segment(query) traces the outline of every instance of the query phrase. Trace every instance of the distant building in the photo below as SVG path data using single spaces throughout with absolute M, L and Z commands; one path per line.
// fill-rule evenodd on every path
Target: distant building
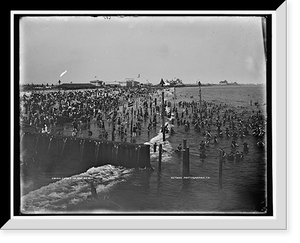
M 126 87 L 127 86 L 127 82 L 125 81 L 119 81 L 119 85 L 122 87 Z
M 225 79 L 224 81 L 221 81 L 220 80 L 219 85 L 228 85 L 228 83 Z
M 104 85 L 104 81 L 98 80 L 93 80 L 91 81 L 89 82 L 97 87 L 100 87 Z
M 127 82 L 126 86 L 129 87 L 138 87 L 140 83 L 137 81 L 133 81 L 135 80 L 131 81 L 127 81 L 126 84 Z
M 138 87 L 140 83 L 141 82 L 136 81 L 132 78 L 126 78 L 125 80 L 127 88 L 128 87 Z
M 60 85 L 59 84 L 58 88 L 63 89 L 91 89 L 96 88 L 96 86 L 90 83 L 64 83 Z
M 121 86 L 119 81 L 106 81 L 105 84 L 105 86 L 117 87 Z

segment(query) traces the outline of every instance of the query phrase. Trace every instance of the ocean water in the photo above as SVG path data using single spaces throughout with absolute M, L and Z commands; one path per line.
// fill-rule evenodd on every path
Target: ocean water
M 83 173 L 76 175 L 56 177 L 48 174 L 39 178 L 42 186 L 23 195 L 21 199 L 21 212 L 26 213 L 85 213 L 89 214 L 106 213 L 253 213 L 264 213 L 266 209 L 266 173 L 267 163 L 266 150 L 260 149 L 256 144 L 259 140 L 251 134 L 245 137 L 235 139 L 239 145 L 236 150 L 242 151 L 244 141 L 249 144 L 249 154 L 245 155 L 243 160 L 239 161 L 223 160 L 222 190 L 219 186 L 219 152 L 222 147 L 226 153 L 230 152 L 232 138 L 218 138 L 218 144 L 211 143 L 206 150 L 207 158 L 201 159 L 199 155 L 199 144 L 204 138 L 204 134 L 195 131 L 192 127 L 189 131 L 185 131 L 183 126 L 178 127 L 176 123 L 172 126 L 175 131 L 175 135 L 166 134 L 166 141 L 162 142 L 162 135 L 157 128 L 148 135 L 144 128 L 141 135 L 135 139 L 137 143 L 146 143 L 151 145 L 151 164 L 154 170 L 137 170 L 107 165 L 90 169 Z M 202 87 L 202 100 L 216 104 L 225 104 L 239 114 L 244 112 L 245 118 L 259 111 L 266 116 L 266 95 L 265 86 L 253 85 L 251 86 L 212 86 Z M 176 88 L 176 100 L 174 100 L 174 90 L 166 91 L 166 99 L 175 103 L 180 114 L 182 109 L 178 107 L 178 101 L 199 101 L 199 91 L 198 87 Z M 190 172 L 188 177 L 182 177 L 182 158 L 180 153 L 175 152 L 177 145 L 187 139 L 187 145 L 190 149 Z M 162 170 L 158 172 L 158 152 L 153 152 L 153 146 L 155 142 L 163 145 Z M 98 197 L 93 197 L 91 191 L 91 185 L 87 182 L 92 180 Z M 212 135 L 216 134 L 216 128 L 212 127 Z M 92 125 L 91 130 L 97 131 L 96 125 Z M 258 102 L 258 106 L 254 106 L 254 102 Z M 147 122 L 142 126 L 147 128 Z M 253 105 L 249 106 L 251 100 Z M 69 132 L 68 127 L 65 132 Z

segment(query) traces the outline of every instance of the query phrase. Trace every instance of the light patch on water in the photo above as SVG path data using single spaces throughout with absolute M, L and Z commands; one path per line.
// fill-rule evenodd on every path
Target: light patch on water
M 116 184 L 126 180 L 132 173 L 133 169 L 129 169 L 122 167 L 118 167 L 111 165 L 106 165 L 98 167 L 93 167 L 83 173 L 64 178 L 34 191 L 32 191 L 25 195 L 21 199 L 21 212 L 25 214 L 32 213 L 30 214 L 39 213 L 48 213 L 54 210 L 65 210 L 68 206 L 77 204 L 91 197 L 91 187 L 89 182 L 92 182 L 98 194 L 106 192 Z
M 172 161 L 172 154 L 174 151 L 170 142 L 166 140 L 166 141 L 163 141 L 163 136 L 162 132 L 159 132 L 157 136 L 153 137 L 150 141 L 145 143 L 146 144 L 150 145 L 150 159 L 153 160 L 158 160 L 159 156 L 159 144 L 162 144 L 163 153 L 162 154 L 162 162 L 168 162 Z M 168 129 L 170 130 L 173 125 L 167 122 L 166 124 L 168 124 Z M 157 145 L 156 152 L 154 152 L 154 146 L 152 146 L 156 143 Z M 170 135 L 169 134 L 165 134 L 165 138 L 167 139 Z

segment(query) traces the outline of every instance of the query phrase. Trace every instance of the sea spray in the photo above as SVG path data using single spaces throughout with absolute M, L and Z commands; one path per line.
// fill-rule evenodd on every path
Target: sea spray
M 150 159 L 153 161 L 157 161 L 158 159 L 159 154 L 158 149 L 159 144 L 162 144 L 163 153 L 162 154 L 162 162 L 170 162 L 172 158 L 173 149 L 171 143 L 168 141 L 163 141 L 163 136 L 162 132 L 160 132 L 148 142 L 144 143 L 150 145 Z M 168 125 L 169 132 L 172 129 L 170 128 L 174 126 L 173 125 L 167 122 L 166 125 Z M 155 142 L 157 145 L 157 149 L 155 153 L 154 151 L 154 146 Z M 165 137 L 166 139 L 169 138 L 170 135 L 167 133 Z
M 132 173 L 134 169 L 128 169 L 123 167 L 110 165 L 106 165 L 98 167 L 93 167 L 82 173 L 68 177 L 63 178 L 53 177 L 52 179 L 57 181 L 34 191 L 32 191 L 25 195 L 21 199 L 21 213 L 46 213 L 57 212 L 65 210 L 68 206 L 75 205 L 85 200 L 91 199 L 91 191 L 90 184 L 87 182 L 91 181 L 95 187 L 97 194 L 104 193 L 116 184 L 126 180 Z

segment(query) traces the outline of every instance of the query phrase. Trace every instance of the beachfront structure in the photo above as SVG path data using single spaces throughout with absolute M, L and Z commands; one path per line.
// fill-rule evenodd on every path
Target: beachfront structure
M 228 84 L 227 80 L 223 80 L 225 81 L 221 81 L 220 80 L 219 85 L 228 85 Z
M 127 85 L 125 86 L 130 87 L 138 87 L 140 83 L 137 81 L 133 81 L 135 80 L 131 81 L 127 81 Z
M 121 86 L 119 81 L 105 81 L 105 86 L 117 87 Z
M 140 82 L 137 81 L 132 78 L 127 78 L 125 79 L 126 83 L 126 86 L 129 87 L 138 87 L 140 83 Z
M 96 86 L 90 83 L 64 83 L 60 85 L 59 84 L 58 88 L 63 89 L 91 89 L 96 88 Z
M 125 81 L 119 81 L 119 85 L 122 87 L 127 87 L 127 82 Z
M 85 89 L 101 87 L 105 86 L 116 87 L 138 87 L 140 84 L 140 82 L 133 80 L 135 79 L 128 78 L 124 80 L 126 81 L 116 81 L 118 80 L 112 81 L 107 81 L 97 80 L 93 80 L 88 83 L 75 83 L 69 82 L 71 83 L 65 83 L 58 85 L 58 88 L 65 89 Z
M 100 87 L 104 85 L 104 81 L 100 80 L 93 80 L 91 81 L 89 82 L 97 87 Z
M 222 81 L 221 82 L 220 80 L 219 85 L 238 85 L 238 83 L 236 82 L 229 82 L 226 80 Z

